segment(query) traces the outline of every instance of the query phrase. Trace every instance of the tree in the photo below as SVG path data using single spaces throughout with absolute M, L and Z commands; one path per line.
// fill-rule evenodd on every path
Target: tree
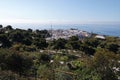
M 78 41 L 80 39 L 76 36 L 73 36 L 69 38 L 69 41 Z
M 43 53 L 39 55 L 39 59 L 38 57 L 40 63 L 46 63 L 47 61 L 47 64 L 50 60 L 50 55 Z
M 8 25 L 4 28 L 7 30 L 13 30 L 12 26 L 10 25 Z
M 2 45 L 1 46 L 5 48 L 9 48 L 11 45 L 11 43 L 5 34 L 0 34 L 0 42 Z
M 26 74 L 26 72 L 30 69 L 31 69 L 32 64 L 33 65 L 32 59 L 29 57 L 25 55 L 18 53 L 8 53 L 10 54 L 6 56 L 5 60 L 6 62 L 5 63 L 7 67 L 8 70 L 13 70 L 11 71 L 21 74 L 19 75 L 25 74 Z
M 33 30 L 29 28 L 27 31 L 29 32 L 33 32 Z
M 66 40 L 65 39 L 61 39 L 61 38 L 57 40 L 56 40 L 54 44 L 54 49 L 65 49 Z
M 1 26 L 0 24 L 0 28 L 3 28 L 2 24 Z
M 48 45 L 45 39 L 43 38 L 39 38 L 41 39 L 37 38 L 35 39 L 34 40 L 34 44 L 37 48 L 42 49 L 48 48 L 47 47 Z
M 90 39 L 86 39 L 84 42 L 84 44 L 89 45 L 87 46 L 95 47 L 96 48 L 100 43 L 101 42 L 97 39 L 93 38 L 88 38 Z
M 0 49 L 0 68 L 1 70 L 5 70 L 6 69 L 5 58 L 8 54 L 9 52 L 9 50 L 7 49 Z
M 71 49 L 75 49 L 79 50 L 81 43 L 82 42 L 78 40 L 80 39 L 76 36 L 71 36 L 73 37 L 70 37 L 65 46 L 67 47 L 65 48 Z
M 29 38 L 25 38 L 24 40 L 23 38 L 22 44 L 28 45 L 28 46 L 32 44 L 32 42 Z
M 68 41 L 66 45 L 67 48 L 70 49 L 75 49 L 79 50 L 80 46 L 81 43 L 77 41 Z
M 12 41 L 13 42 L 22 42 L 25 37 L 21 31 L 16 31 L 12 32 L 9 36 L 9 37 Z
M 118 51 L 119 47 L 119 45 L 114 43 L 108 43 L 106 47 L 109 51 L 111 51 L 115 53 Z
M 50 36 L 50 35 L 48 31 L 46 30 L 38 30 L 38 29 L 34 32 L 36 33 L 36 37 L 41 38 L 51 37 Z
M 91 47 L 84 45 L 83 44 L 80 48 L 80 50 L 84 52 L 89 55 L 94 55 L 95 51 L 95 49 Z
M 115 62 L 116 62 L 119 62 L 117 61 L 116 61 L 115 56 L 115 54 L 113 58 L 113 54 L 115 53 L 112 53 L 106 50 L 102 49 L 99 49 L 101 50 L 98 50 L 95 54 L 93 61 L 95 62 L 93 62 L 94 64 L 94 68 L 98 73 L 99 74 L 100 74 L 101 79 L 104 80 L 117 80 L 117 76 L 115 74 L 113 70 L 113 64 L 115 67 Z M 115 60 L 115 61 L 114 63 L 113 61 Z

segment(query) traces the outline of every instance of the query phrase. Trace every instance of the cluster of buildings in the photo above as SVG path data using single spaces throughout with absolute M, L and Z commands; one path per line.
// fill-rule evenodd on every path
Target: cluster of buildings
M 85 37 L 90 37 L 91 35 L 91 33 L 90 33 L 76 29 L 72 29 L 64 30 L 58 29 L 60 30 L 49 30 L 49 32 L 52 36 L 48 38 L 45 39 L 47 40 L 56 39 L 56 40 L 60 38 L 68 39 L 73 36 L 78 36 L 79 39 L 83 39 Z

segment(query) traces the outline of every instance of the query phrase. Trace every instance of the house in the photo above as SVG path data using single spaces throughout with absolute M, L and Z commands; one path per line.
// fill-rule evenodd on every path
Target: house
M 106 38 L 104 36 L 100 35 L 96 35 L 95 38 L 102 39 L 104 40 Z

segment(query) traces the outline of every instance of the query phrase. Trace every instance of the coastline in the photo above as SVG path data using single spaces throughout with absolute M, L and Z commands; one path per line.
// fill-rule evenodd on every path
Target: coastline
M 105 24 L 101 25 L 97 24 L 71 24 L 73 25 L 69 24 L 60 24 L 58 25 L 52 24 L 52 29 L 55 30 L 60 29 L 67 30 L 73 28 L 80 30 L 89 32 L 90 33 L 96 33 L 97 34 L 111 36 L 120 37 L 120 32 L 119 34 L 120 28 L 120 24 L 113 24 L 115 25 L 111 24 Z M 42 30 L 47 29 L 45 30 L 50 30 L 51 29 L 51 25 L 49 24 L 16 24 L 12 25 L 14 27 L 12 28 L 17 28 L 26 29 L 30 28 L 34 30 L 38 29 Z
M 120 24 L 52 24 L 52 29 L 55 30 L 62 29 L 63 30 L 67 30 L 72 28 L 84 31 L 91 33 L 93 33 L 103 35 L 112 36 L 116 37 L 120 37 L 120 32 L 119 34 L 120 28 Z M 10 24 L 13 28 L 17 28 L 24 29 L 26 30 L 30 28 L 31 29 L 36 30 L 37 29 L 42 30 L 46 30 L 44 29 L 49 30 L 51 29 L 51 24 L 37 24 L 27 23 L 29 24 L 26 23 L 24 24 Z

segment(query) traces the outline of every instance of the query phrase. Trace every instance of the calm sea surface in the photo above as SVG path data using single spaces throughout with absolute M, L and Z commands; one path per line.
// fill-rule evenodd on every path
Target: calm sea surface
M 81 24 L 83 25 L 77 24 L 72 25 L 68 24 L 67 25 L 63 24 L 65 25 L 52 25 L 52 29 L 54 30 L 55 29 L 68 29 L 73 28 L 81 30 L 95 33 L 103 35 L 117 36 L 120 37 L 120 24 L 113 24 L 115 25 L 111 24 L 112 25 L 108 24 L 110 25 L 104 24 L 105 25 L 91 24 L 83 24 L 85 25 Z M 45 25 L 41 24 L 43 25 L 39 24 L 16 24 L 12 25 L 13 27 L 14 28 L 19 28 L 26 29 L 30 28 L 34 30 L 38 29 L 42 30 L 43 29 L 51 29 L 51 25 Z

